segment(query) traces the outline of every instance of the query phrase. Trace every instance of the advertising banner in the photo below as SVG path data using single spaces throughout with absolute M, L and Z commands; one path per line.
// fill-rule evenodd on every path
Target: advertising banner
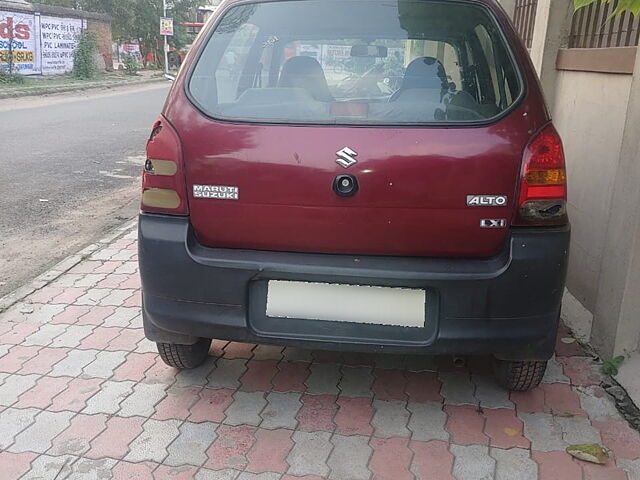
M 50 75 L 67 73 L 73 71 L 73 64 L 74 52 L 77 46 L 79 36 L 82 31 L 82 20 L 80 19 L 41 16 L 40 24 L 41 38 L 42 70 L 42 75 Z
M 0 11 L 0 69 L 9 71 L 10 65 L 14 72 L 26 75 L 37 74 L 41 73 L 40 64 L 39 39 L 39 17 L 32 14 L 24 13 Z
M 160 20 L 160 34 L 162 35 L 169 36 L 174 36 L 173 18 L 169 17 L 161 17 Z

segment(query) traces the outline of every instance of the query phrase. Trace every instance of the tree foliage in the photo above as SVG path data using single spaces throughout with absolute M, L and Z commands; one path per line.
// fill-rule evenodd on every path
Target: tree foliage
M 619 0 L 617 5 L 612 15 L 613 16 L 619 15 L 625 11 L 629 11 L 635 15 L 640 15 L 640 0 Z M 604 4 L 610 3 L 615 0 L 574 0 L 574 4 L 576 9 L 581 8 L 596 2 L 600 2 Z
M 163 59 L 162 51 L 163 41 L 162 37 L 159 33 L 159 19 L 163 12 L 163 0 L 40 0 L 40 3 L 74 8 L 82 10 L 108 14 L 113 18 L 112 27 L 113 38 L 120 43 L 137 40 L 141 43 L 144 58 L 149 51 L 153 53 L 158 62 Z M 194 20 L 196 7 L 206 4 L 206 0 L 175 0 L 166 2 L 171 7 L 166 14 L 174 18 L 174 36 L 169 38 L 169 44 L 174 48 L 179 49 L 190 43 L 190 39 L 181 23 Z
M 95 61 L 95 55 L 97 51 L 98 43 L 96 34 L 92 31 L 84 31 L 79 37 L 77 47 L 74 56 L 73 72 L 76 77 L 82 79 L 89 79 L 93 78 L 97 70 L 97 67 Z

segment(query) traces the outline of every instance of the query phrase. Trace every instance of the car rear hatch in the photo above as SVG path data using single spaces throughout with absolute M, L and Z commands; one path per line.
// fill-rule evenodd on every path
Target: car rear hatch
M 496 254 L 504 244 L 514 214 L 522 154 L 537 123 L 518 103 L 524 94 L 524 83 L 492 13 L 480 4 L 427 1 L 331 1 L 311 0 L 228 6 L 200 50 L 185 86 L 187 98 L 166 113 L 181 139 L 192 228 L 201 243 L 214 247 L 362 255 L 484 257 Z M 356 193 L 341 196 L 334 183 L 344 175 L 358 184 Z M 358 14 L 369 21 L 357 26 L 348 20 Z M 344 41 L 347 32 L 358 41 Z M 456 27 L 462 34 L 448 35 Z

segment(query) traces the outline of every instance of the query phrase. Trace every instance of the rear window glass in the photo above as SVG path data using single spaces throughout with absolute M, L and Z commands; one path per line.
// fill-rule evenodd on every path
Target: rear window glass
M 497 25 L 485 8 L 465 2 L 418 0 L 292 0 L 244 4 L 230 8 L 221 19 L 204 47 L 189 81 L 191 97 L 204 112 L 212 116 L 230 120 L 295 123 L 365 124 L 447 123 L 485 121 L 508 109 L 519 96 L 522 86 Z

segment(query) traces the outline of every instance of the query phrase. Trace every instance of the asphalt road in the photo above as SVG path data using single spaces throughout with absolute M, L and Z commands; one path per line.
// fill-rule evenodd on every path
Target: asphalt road
M 135 217 L 138 207 L 139 177 L 144 158 L 144 146 L 153 122 L 161 109 L 168 90 L 168 84 L 154 84 L 142 87 L 39 98 L 28 98 L 0 100 L 0 296 L 11 291 L 68 255 L 77 251 L 126 219 Z

